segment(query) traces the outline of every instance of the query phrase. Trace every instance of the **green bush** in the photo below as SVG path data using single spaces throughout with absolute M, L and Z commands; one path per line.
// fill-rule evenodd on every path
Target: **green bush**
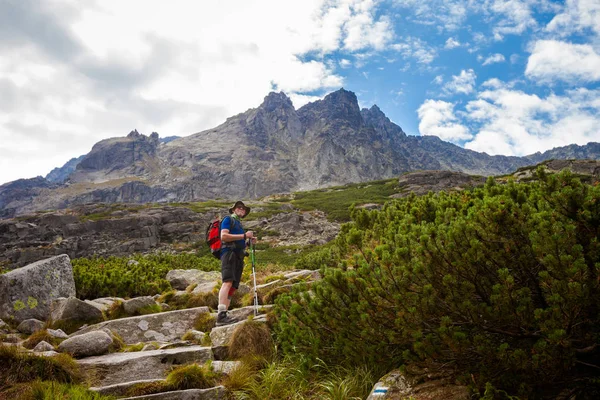
M 194 254 L 175 254 L 134 255 L 134 257 L 82 258 L 72 260 L 77 297 L 81 299 L 92 299 L 102 297 L 131 297 L 152 295 L 171 289 L 169 282 L 164 279 L 168 271 L 174 269 L 197 269 L 205 271 L 215 271 L 220 269 L 219 261 L 209 256 L 199 257 Z M 127 265 L 132 259 L 138 262 Z
M 548 177 L 539 169 L 541 182 L 498 186 L 490 178 L 485 187 L 462 193 L 414 196 L 387 204 L 382 211 L 354 210 L 352 224 L 345 224 L 335 244 L 341 257 L 337 268 L 324 269 L 324 279 L 313 286 L 313 295 L 301 294 L 279 297 L 277 308 L 277 334 L 284 351 L 291 354 L 301 352 L 333 364 L 365 365 L 390 369 L 406 363 L 438 362 L 455 369 L 459 377 L 464 376 L 482 393 L 487 382 L 509 394 L 532 398 L 543 398 L 567 390 L 589 399 L 599 393 L 598 371 L 600 366 L 600 245 L 600 187 L 583 184 L 567 172 Z

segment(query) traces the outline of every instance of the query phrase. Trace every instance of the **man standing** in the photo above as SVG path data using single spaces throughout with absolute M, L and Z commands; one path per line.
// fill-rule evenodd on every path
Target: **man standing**
M 234 322 L 227 314 L 227 310 L 230 304 L 231 298 L 239 286 L 244 266 L 244 256 L 246 244 L 246 239 L 250 239 L 252 243 L 256 243 L 256 239 L 252 231 L 244 232 L 241 222 L 241 219 L 250 214 L 250 208 L 246 206 L 242 201 L 238 201 L 229 209 L 230 215 L 224 218 L 221 224 L 221 258 L 222 280 L 223 284 L 219 292 L 219 301 L 217 319 L 216 324 L 219 326 Z

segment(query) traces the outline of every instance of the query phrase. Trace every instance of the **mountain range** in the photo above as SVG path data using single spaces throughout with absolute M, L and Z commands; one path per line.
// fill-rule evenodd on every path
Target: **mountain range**
M 148 137 L 134 130 L 125 137 L 110 138 L 96 143 L 89 153 L 52 172 L 47 178 L 22 179 L 0 186 L 0 217 L 5 218 L 40 210 L 65 208 L 77 204 L 104 202 L 124 202 L 137 203 L 198 201 L 219 198 L 256 198 L 271 194 L 313 189 L 329 186 L 394 177 L 414 170 L 449 170 L 484 176 L 504 174 L 550 159 L 600 159 L 600 144 L 572 145 L 522 157 L 494 156 L 465 149 L 432 136 L 408 136 L 376 106 L 360 109 L 355 93 L 341 89 L 296 110 L 291 101 L 284 93 L 269 93 L 260 106 L 229 118 L 220 126 L 180 138 L 160 138 L 156 131 Z

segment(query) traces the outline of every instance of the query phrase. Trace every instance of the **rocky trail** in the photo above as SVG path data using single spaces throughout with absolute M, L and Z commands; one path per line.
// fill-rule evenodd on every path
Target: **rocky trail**
M 106 298 L 83 301 L 75 297 L 72 277 L 68 274 L 70 263 L 68 256 L 61 255 L 0 275 L 1 306 L 0 314 L 0 345 L 17 347 L 21 351 L 44 357 L 53 357 L 61 353 L 69 354 L 75 358 L 90 390 L 119 398 L 136 399 L 227 399 L 227 389 L 220 385 L 210 388 L 177 390 L 131 397 L 131 390 L 137 386 L 165 382 L 166 375 L 176 367 L 191 364 L 204 365 L 209 362 L 213 372 L 224 376 L 235 370 L 240 364 L 230 350 L 232 336 L 243 332 L 248 323 L 267 325 L 267 316 L 272 306 L 265 304 L 233 308 L 228 312 L 234 322 L 228 325 L 215 327 L 216 313 L 206 306 L 169 310 L 173 307 L 161 302 L 161 294 L 130 299 Z M 194 292 L 200 295 L 215 295 L 219 285 L 220 274 L 193 270 L 173 270 L 167 275 L 174 287 L 186 287 L 186 290 L 177 290 L 172 298 Z M 263 300 L 265 294 L 278 287 L 305 284 L 321 277 L 314 271 L 293 271 L 287 273 L 283 278 L 257 287 Z M 27 340 L 45 330 L 48 336 L 56 339 L 58 346 L 41 340 L 31 350 Z M 48 328 L 67 325 L 74 322 L 89 321 L 68 336 L 63 330 Z M 114 319 L 106 319 L 116 307 L 133 315 Z M 159 308 L 158 312 L 136 315 L 139 311 Z M 252 289 L 242 284 L 240 295 L 249 293 Z M 39 276 L 57 279 L 31 279 Z M 25 304 L 24 309 L 14 305 Z

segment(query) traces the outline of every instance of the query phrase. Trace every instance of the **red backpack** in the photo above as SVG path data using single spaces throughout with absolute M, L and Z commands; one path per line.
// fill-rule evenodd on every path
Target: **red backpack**
M 221 219 L 216 219 L 211 221 L 206 230 L 206 242 L 213 256 L 220 260 L 221 246 Z

